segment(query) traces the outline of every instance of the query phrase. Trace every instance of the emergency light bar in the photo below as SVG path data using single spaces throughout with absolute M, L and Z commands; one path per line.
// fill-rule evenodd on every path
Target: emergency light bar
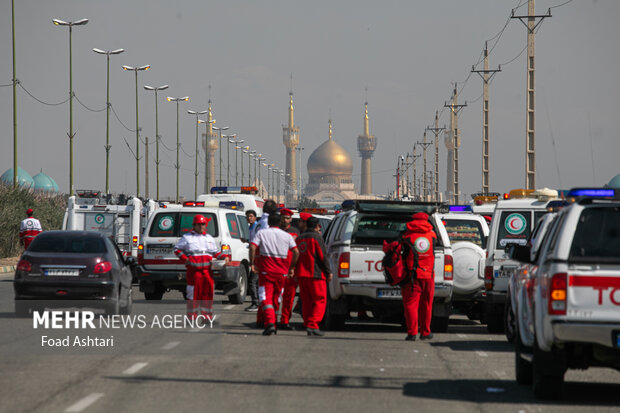
M 586 197 L 595 198 L 620 198 L 620 193 L 617 193 L 616 189 L 612 188 L 573 188 L 568 193 L 567 197 L 580 198 Z
M 257 187 L 253 186 L 243 186 L 229 187 L 222 186 L 218 187 L 212 187 L 210 192 L 213 194 L 256 194 L 258 191 Z
M 449 207 L 449 211 L 452 212 L 472 212 L 472 210 L 471 206 L 467 205 L 450 205 Z
M 183 203 L 184 208 L 185 207 L 194 207 L 205 206 L 205 203 L 202 201 L 187 201 Z

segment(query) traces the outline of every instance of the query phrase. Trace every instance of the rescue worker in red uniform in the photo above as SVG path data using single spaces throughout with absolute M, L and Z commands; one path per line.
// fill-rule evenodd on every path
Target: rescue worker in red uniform
M 27 218 L 21 221 L 20 226 L 19 236 L 20 242 L 24 247 L 26 250 L 34 238 L 41 232 L 42 232 L 42 228 L 39 220 L 33 217 L 33 210 L 31 209 L 26 210 Z
M 192 231 L 184 234 L 175 247 L 175 254 L 186 266 L 186 296 L 187 316 L 194 320 L 199 314 L 212 320 L 212 309 L 214 290 L 214 284 L 211 267 L 212 259 L 225 259 L 225 264 L 229 262 L 230 256 L 219 251 L 213 237 L 205 232 L 210 218 L 206 218 L 202 215 L 194 215 Z
M 252 270 L 259 274 L 259 298 L 264 320 L 265 328 L 262 335 L 276 334 L 276 315 L 285 277 L 294 277 L 294 270 L 299 254 L 297 247 L 292 236 L 279 228 L 281 220 L 280 214 L 271 213 L 268 220 L 268 228 L 260 230 L 250 244 L 250 251 L 249 258 Z
M 306 223 L 307 230 L 297 238 L 297 245 L 300 252 L 300 256 L 296 268 L 296 274 L 299 281 L 303 320 L 308 336 L 323 336 L 324 334 L 319 328 L 319 324 L 323 318 L 327 301 L 327 284 L 333 277 L 327 261 L 324 241 L 320 233 L 320 226 L 317 218 L 311 216 Z
M 284 282 L 284 286 L 282 296 L 282 306 L 279 329 L 288 330 L 295 330 L 289 323 L 293 308 L 298 283 L 297 276 L 292 277 L 287 277 Z M 297 228 L 291 225 L 292 219 L 293 211 L 287 208 L 282 208 L 280 211 L 281 219 L 280 228 L 291 235 L 295 239 L 299 236 L 300 232 Z
M 402 237 L 402 242 L 409 244 L 402 249 L 409 248 L 409 252 L 405 258 L 405 271 L 414 271 L 412 282 L 401 286 L 401 291 L 408 334 L 405 340 L 415 341 L 419 327 L 421 340 L 431 339 L 433 335 L 430 329 L 432 314 L 432 308 L 434 292 L 434 249 L 437 237 L 426 213 L 420 212 L 413 215 L 413 220 L 406 224 L 406 230 Z

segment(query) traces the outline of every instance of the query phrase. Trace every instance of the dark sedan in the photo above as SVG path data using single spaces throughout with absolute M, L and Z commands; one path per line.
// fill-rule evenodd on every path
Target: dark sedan
M 81 306 L 103 308 L 107 314 L 130 314 L 132 305 L 131 289 L 133 257 L 124 257 L 112 240 L 99 232 L 83 231 L 45 231 L 38 235 L 22 256 L 17 266 L 14 283 L 15 299 L 15 311 L 17 316 L 27 316 L 32 308 L 45 307 L 50 304 L 63 305 L 57 300 L 64 300 L 76 307 L 76 302 Z

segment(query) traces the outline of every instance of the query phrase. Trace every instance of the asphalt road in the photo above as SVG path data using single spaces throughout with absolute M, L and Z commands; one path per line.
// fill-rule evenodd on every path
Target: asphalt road
M 178 291 L 166 294 L 162 302 L 146 302 L 135 290 L 133 315 L 141 315 L 148 321 L 146 328 L 90 329 L 83 330 L 34 328 L 32 318 L 14 318 L 11 277 L 0 276 L 0 412 L 59 412 L 72 411 L 105 412 L 116 411 L 149 412 L 245 411 L 250 412 L 284 411 L 321 412 L 366 411 L 535 412 L 581 412 L 616 411 L 620 402 L 620 373 L 609 369 L 590 369 L 586 371 L 569 371 L 563 400 L 554 403 L 536 401 L 528 387 L 519 386 L 514 380 L 514 352 L 503 336 L 488 334 L 485 327 L 459 316 L 453 317 L 448 334 L 436 334 L 432 341 L 406 342 L 399 326 L 351 322 L 343 332 L 328 332 L 324 338 L 307 337 L 304 331 L 279 331 L 277 336 L 263 337 L 260 330 L 252 328 L 255 315 L 243 311 L 244 305 L 229 305 L 216 295 L 215 313 L 221 322 L 213 328 L 152 327 L 152 320 L 183 313 L 184 304 Z M 42 346 L 42 337 L 113 337 L 113 347 L 52 347 Z M 300 324 L 301 320 L 296 314 L 292 322 Z

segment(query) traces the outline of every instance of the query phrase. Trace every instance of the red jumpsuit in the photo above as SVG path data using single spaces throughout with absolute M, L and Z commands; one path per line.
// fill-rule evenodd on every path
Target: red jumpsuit
M 282 308 L 280 322 L 281 325 L 289 324 L 290 319 L 294 303 L 296 290 L 298 285 L 298 281 L 297 276 L 291 278 L 287 276 L 284 282 L 284 286 L 282 296 Z M 290 226 L 289 228 L 285 230 L 288 233 L 295 239 L 299 236 L 299 231 L 294 227 Z M 293 255 L 290 251 L 288 255 Z
M 275 325 L 277 319 L 276 314 L 285 278 L 288 273 L 292 258 L 289 251 L 297 248 L 293 237 L 289 234 L 277 227 L 271 227 L 258 231 L 251 244 L 259 248 L 258 263 L 255 257 L 255 266 L 258 266 L 259 282 L 259 298 L 262 315 L 265 325 Z
M 413 336 L 417 335 L 419 325 L 421 337 L 431 334 L 430 328 L 432 315 L 432 308 L 434 292 L 434 245 L 437 238 L 432 226 L 428 221 L 428 215 L 424 213 L 415 213 L 412 221 L 407 223 L 407 229 L 403 237 L 403 242 L 407 242 L 411 247 L 411 251 L 406 258 L 406 270 L 410 271 L 415 267 L 415 279 L 410 283 L 401 286 L 401 291 L 408 334 Z
M 39 220 L 33 217 L 29 217 L 21 221 L 19 234 L 20 242 L 24 245 L 24 249 L 27 249 L 30 244 L 35 237 L 41 232 L 42 232 L 42 228 Z
M 327 263 L 324 241 L 320 234 L 314 231 L 302 233 L 297 239 L 297 243 L 300 254 L 296 267 L 296 274 L 298 278 L 300 287 L 300 293 L 302 304 L 302 314 L 304 322 L 304 326 L 308 329 L 318 329 L 325 312 L 327 297 L 327 286 L 325 274 L 332 273 Z
M 196 318 L 199 313 L 206 317 L 212 315 L 212 309 L 214 290 L 214 283 L 211 268 L 211 262 L 214 258 L 219 259 L 224 259 L 227 255 L 220 252 L 212 236 L 206 233 L 200 234 L 194 231 L 184 234 L 175 247 L 175 253 L 186 265 L 186 283 L 187 313 L 189 317 Z

